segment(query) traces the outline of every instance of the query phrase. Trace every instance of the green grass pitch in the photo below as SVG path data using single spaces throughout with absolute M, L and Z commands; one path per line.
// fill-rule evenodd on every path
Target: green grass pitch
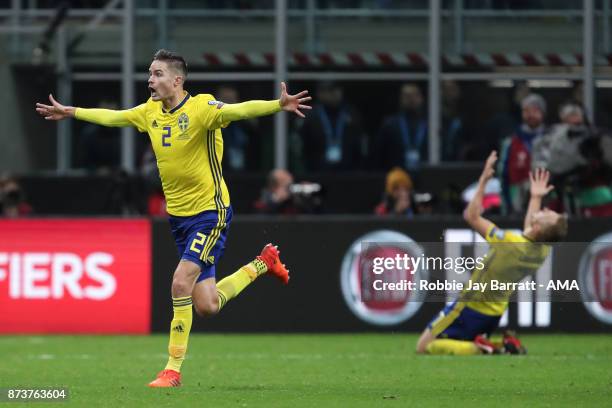
M 0 387 L 35 387 L 64 386 L 69 388 L 70 400 L 52 406 L 113 407 L 139 406 L 148 407 L 367 407 L 474 406 L 561 407 L 610 406 L 612 399 L 612 335 L 526 335 L 522 337 L 529 350 L 528 356 L 482 356 L 470 357 L 418 356 L 414 354 L 415 335 L 398 334 L 294 335 L 234 335 L 193 335 L 190 339 L 188 356 L 183 368 L 183 387 L 175 389 L 150 389 L 144 386 L 165 365 L 167 336 L 0 336 Z M 20 403 L 10 403 L 10 407 L 25 406 Z

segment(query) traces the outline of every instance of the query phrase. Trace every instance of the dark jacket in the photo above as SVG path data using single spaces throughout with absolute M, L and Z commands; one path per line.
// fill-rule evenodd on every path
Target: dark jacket
M 420 164 L 427 161 L 428 155 L 428 134 L 427 121 L 426 117 L 422 116 L 407 115 L 403 113 L 399 113 L 390 117 L 384 121 L 374 145 L 376 167 L 386 171 L 396 166 L 413 171 Z
M 362 165 L 363 155 L 362 149 L 364 138 L 364 133 L 359 116 L 353 109 L 347 106 L 343 106 L 336 110 L 325 109 L 322 105 L 315 105 L 311 113 L 306 118 L 300 132 L 303 150 L 303 159 L 306 170 L 311 171 L 340 170 L 358 169 Z

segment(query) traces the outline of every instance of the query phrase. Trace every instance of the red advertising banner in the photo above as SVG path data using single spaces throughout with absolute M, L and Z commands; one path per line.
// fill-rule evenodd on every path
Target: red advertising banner
M 146 333 L 150 332 L 151 264 L 151 228 L 149 220 L 97 219 L 24 219 L 20 220 L 0 220 L 0 333 Z

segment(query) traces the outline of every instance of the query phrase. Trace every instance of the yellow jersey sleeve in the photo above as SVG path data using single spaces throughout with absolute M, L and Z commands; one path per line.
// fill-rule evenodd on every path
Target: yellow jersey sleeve
M 526 242 L 530 242 L 521 236 L 511 231 L 506 231 L 501 229 L 495 224 L 491 224 L 487 230 L 485 237 L 486 241 L 490 243 L 507 243 Z
M 115 127 L 135 126 L 140 132 L 146 132 L 146 104 L 141 104 L 131 109 L 125 110 L 93 109 L 77 108 L 75 112 L 75 118 L 81 120 L 104 126 Z
M 214 129 L 227 127 L 230 122 L 269 115 L 279 112 L 281 109 L 279 99 L 267 101 L 261 100 L 253 100 L 235 104 L 227 104 L 220 101 L 216 101 L 212 95 L 205 94 L 200 103 L 200 112 L 204 126 L 208 129 Z

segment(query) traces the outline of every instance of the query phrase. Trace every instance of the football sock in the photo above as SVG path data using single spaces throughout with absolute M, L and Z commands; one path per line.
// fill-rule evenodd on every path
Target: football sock
M 496 338 L 495 342 L 493 339 L 490 339 L 490 340 L 494 345 L 497 350 L 502 349 L 504 346 L 503 340 L 499 339 L 498 341 Z
M 440 355 L 477 355 L 481 354 L 480 349 L 471 341 L 467 341 L 448 339 L 436 339 L 429 343 L 426 348 L 427 354 Z
M 259 276 L 267 272 L 267 265 L 260 259 L 255 259 L 255 260 L 244 266 L 234 273 L 218 282 L 217 287 L 217 291 L 219 299 L 219 311 L 223 308 L 228 301 L 235 297 L 245 288 Z
M 169 359 L 166 368 L 180 372 L 181 366 L 185 358 L 190 330 L 192 325 L 192 296 L 173 298 L 173 306 L 174 316 L 171 323 L 169 344 L 168 348 L 169 354 Z

